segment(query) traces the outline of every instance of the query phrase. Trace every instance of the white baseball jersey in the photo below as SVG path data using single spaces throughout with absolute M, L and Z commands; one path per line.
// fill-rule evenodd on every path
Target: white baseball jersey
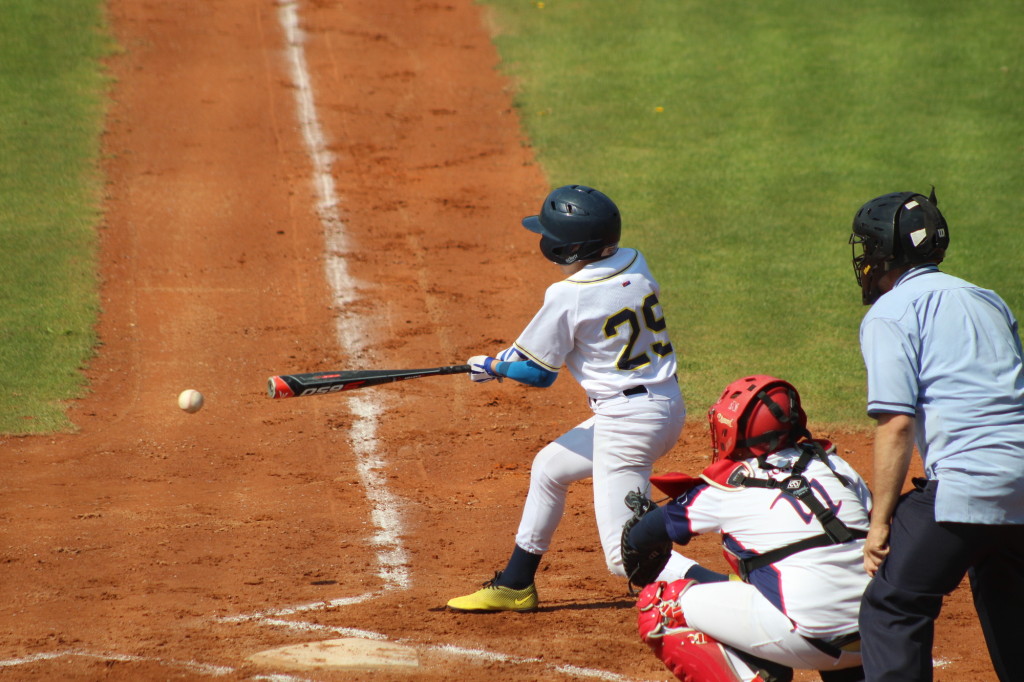
M 665 506 L 666 528 L 674 541 L 684 545 L 693 536 L 708 532 L 721 531 L 724 549 L 735 557 L 748 558 L 823 533 L 822 525 L 806 506 L 777 489 L 738 487 L 703 483 Z M 793 622 L 799 634 L 825 640 L 856 631 L 861 597 L 870 578 L 863 568 L 863 539 L 805 550 L 752 572 L 747 581 Z M 850 484 L 845 487 L 828 466 L 814 457 L 803 474 L 820 501 L 831 509 L 849 529 L 867 530 L 871 495 L 865 482 L 850 465 L 836 455 L 829 455 L 829 462 Z M 753 459 L 742 462 L 749 476 L 782 481 L 791 475 L 791 469 L 801 454 L 796 448 L 788 448 L 766 458 L 775 468 L 765 471 Z
M 529 489 L 515 543 L 530 553 L 541 554 L 547 551 L 564 512 L 568 487 L 575 481 L 592 478 L 595 517 L 608 569 L 615 575 L 624 576 L 620 543 L 623 524 L 633 514 L 623 501 L 629 491 L 647 488 L 654 463 L 674 446 L 685 421 L 685 404 L 675 377 L 676 360 L 658 299 L 658 286 L 640 253 L 633 249 L 620 249 L 614 256 L 586 265 L 580 272 L 547 288 L 544 304 L 516 341 L 512 350 L 555 373 L 564 365 L 587 392 L 594 415 L 544 447 L 534 458 Z M 622 391 L 643 385 L 646 390 L 625 395 Z
M 658 298 L 659 288 L 640 251 L 621 247 L 613 256 L 588 265 L 575 275 L 551 285 L 546 291 L 544 304 L 514 344 L 514 348 L 545 369 L 556 372 L 564 365 L 592 399 L 609 398 L 637 385 L 654 385 L 672 378 L 676 372 L 676 357 L 668 336 L 663 313 Z

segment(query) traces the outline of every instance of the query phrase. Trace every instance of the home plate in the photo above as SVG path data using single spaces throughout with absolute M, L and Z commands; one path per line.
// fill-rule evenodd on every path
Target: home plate
M 415 667 L 419 665 L 417 653 L 413 648 L 396 644 L 357 638 L 344 638 L 287 646 L 263 651 L 248 657 L 249 662 L 259 665 L 290 670 L 327 669 L 333 670 L 356 669 L 370 669 L 390 667 Z

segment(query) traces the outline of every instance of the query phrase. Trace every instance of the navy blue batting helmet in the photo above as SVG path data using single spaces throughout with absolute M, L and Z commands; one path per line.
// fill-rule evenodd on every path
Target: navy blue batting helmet
M 580 185 L 567 185 L 553 190 L 546 198 L 539 215 L 526 217 L 521 221 L 524 227 L 541 235 L 540 248 L 545 257 L 558 264 L 570 264 L 578 261 L 600 259 L 612 255 L 618 247 L 621 231 L 621 220 L 618 208 L 610 198 L 598 190 Z

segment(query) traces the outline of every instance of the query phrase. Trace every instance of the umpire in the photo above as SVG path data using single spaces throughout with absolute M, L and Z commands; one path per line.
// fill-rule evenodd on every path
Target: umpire
M 853 221 L 853 264 L 865 305 L 871 305 L 860 326 L 860 341 L 868 379 L 867 413 L 877 421 L 874 443 L 873 510 L 864 552 L 864 567 L 873 578 L 865 592 L 859 617 L 865 673 L 868 681 L 931 680 L 934 625 L 944 597 L 969 575 L 975 604 L 995 670 L 1001 680 L 1021 679 L 1014 649 L 1020 646 L 1021 616 L 1024 611 L 1024 369 L 1017 321 L 1000 296 L 938 270 L 949 242 L 948 227 L 938 208 L 933 188 L 930 198 L 913 192 L 892 193 L 872 199 L 860 209 Z M 900 496 L 915 444 L 923 460 L 926 478 L 914 479 L 914 489 Z

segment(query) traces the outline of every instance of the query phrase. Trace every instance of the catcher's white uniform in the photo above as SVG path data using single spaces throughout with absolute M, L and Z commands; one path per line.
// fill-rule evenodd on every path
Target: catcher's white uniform
M 533 462 L 530 487 L 516 539 L 517 546 L 537 555 L 546 552 L 563 513 L 568 486 L 573 482 L 593 476 L 594 508 L 607 565 L 614 574 L 624 576 L 620 545 L 622 526 L 632 514 L 623 501 L 629 490 L 646 490 L 654 462 L 668 452 L 677 440 L 685 420 L 685 406 L 676 377 L 677 363 L 658 297 L 659 288 L 640 251 L 622 247 L 612 256 L 585 266 L 581 271 L 548 287 L 543 305 L 509 350 L 499 355 L 499 360 L 511 360 L 514 353 L 553 373 L 565 365 L 586 392 L 594 415 L 539 451 Z M 670 563 L 670 579 L 681 576 L 692 562 L 675 554 L 682 567 Z
M 845 636 L 857 633 L 860 599 L 870 578 L 863 569 L 862 538 L 848 542 L 804 550 L 751 572 L 746 582 L 733 581 L 695 585 L 679 598 L 688 625 L 711 636 L 723 644 L 793 668 L 825 670 L 859 666 L 859 649 L 847 651 L 837 646 L 830 656 L 821 646 L 841 645 Z M 720 466 L 718 475 L 693 488 L 664 507 L 666 527 L 674 542 L 685 544 L 697 534 L 721 531 L 724 549 L 734 569 L 738 559 L 749 558 L 823 533 L 821 522 L 801 503 L 777 489 L 729 486 Z M 867 530 L 870 505 L 869 489 L 857 472 L 838 456 L 830 453 L 828 465 L 815 457 L 803 472 L 816 496 L 850 529 Z M 788 477 L 801 452 L 792 447 L 766 457 L 772 468 L 764 471 L 753 458 L 737 464 L 751 477 L 782 481 Z M 736 658 L 733 665 L 740 671 L 750 668 Z

